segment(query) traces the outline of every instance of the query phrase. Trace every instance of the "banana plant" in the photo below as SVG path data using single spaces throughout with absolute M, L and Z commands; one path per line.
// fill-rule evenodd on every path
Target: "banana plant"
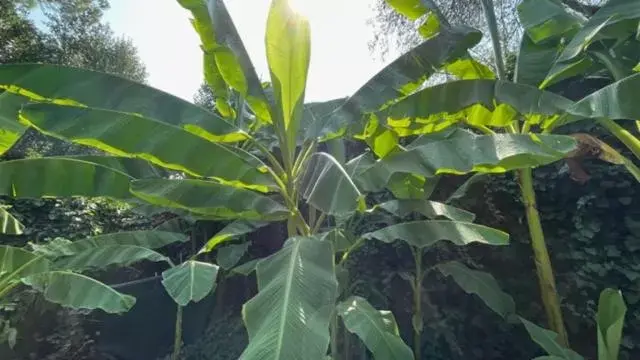
M 460 166 L 447 169 L 426 160 L 420 170 L 411 172 L 428 178 L 443 173 L 459 174 L 474 171 L 482 173 L 502 172 L 510 170 L 494 163 L 473 167 L 471 159 L 480 152 L 502 148 L 496 141 L 504 137 L 511 139 L 521 136 L 546 144 L 564 154 L 568 159 L 594 153 L 603 160 L 625 166 L 639 182 L 640 170 L 632 161 L 601 141 L 587 134 L 573 134 L 579 145 L 572 151 L 567 149 L 576 146 L 562 140 L 552 145 L 545 141 L 553 130 L 577 120 L 591 119 L 607 125 L 635 153 L 637 139 L 610 120 L 617 119 L 637 119 L 640 115 L 632 104 L 633 88 L 640 84 L 638 74 L 628 76 L 576 102 L 544 90 L 546 86 L 563 78 L 584 74 L 585 49 L 596 35 L 610 40 L 614 35 L 624 44 L 636 42 L 620 32 L 628 31 L 631 23 L 637 24 L 638 3 L 631 0 L 612 0 L 600 9 L 601 14 L 588 20 L 567 10 L 557 0 L 523 1 L 519 8 L 519 14 L 526 31 L 518 57 L 515 82 L 506 80 L 492 0 L 482 0 L 494 48 L 498 80 L 488 76 L 472 79 L 450 72 L 460 80 L 424 88 L 376 112 L 378 121 L 399 136 L 431 132 L 449 127 L 455 124 L 474 130 L 484 135 L 469 136 L 465 142 L 452 142 L 447 154 L 460 160 Z M 516 169 L 528 223 L 544 308 L 551 328 L 559 335 L 561 343 L 568 344 L 553 272 L 537 208 L 531 169 L 544 164 L 538 163 Z M 421 22 L 440 13 L 433 2 L 388 0 L 388 3 L 402 14 Z M 388 179 L 394 173 L 408 169 L 398 163 L 424 154 L 408 148 L 403 152 L 386 157 L 377 164 L 376 179 Z M 455 30 L 440 19 L 436 33 L 445 34 Z M 430 150 L 443 154 L 442 149 L 435 144 L 430 144 Z M 561 47 L 566 37 L 573 40 L 565 47 Z M 566 61 L 577 59 L 567 67 Z M 549 45 L 548 38 L 557 40 Z M 604 62 L 602 66 L 613 69 Z
M 423 264 L 424 252 L 439 240 L 446 239 L 459 246 L 463 246 L 472 243 L 480 243 L 497 246 L 508 244 L 508 235 L 500 231 L 472 223 L 475 218 L 474 214 L 440 202 L 418 199 L 406 199 L 404 200 L 392 200 L 376 205 L 370 212 L 382 210 L 400 218 L 415 214 L 428 219 L 408 222 L 390 226 L 380 230 L 362 235 L 365 240 L 370 238 L 386 242 L 391 242 L 397 239 L 404 241 L 409 245 L 414 259 L 414 274 L 402 273 L 402 277 L 410 283 L 413 293 L 413 309 L 412 324 L 414 335 L 413 343 L 414 347 L 413 351 L 416 359 L 422 359 L 421 350 L 422 345 L 421 336 L 424 325 L 422 306 L 422 285 L 429 272 L 436 269 L 446 276 L 451 276 L 469 293 L 481 293 L 481 299 L 492 298 L 487 304 L 500 314 L 506 318 L 515 312 L 515 305 L 511 297 L 503 293 L 493 278 L 487 279 L 488 275 L 470 269 L 460 262 L 454 261 L 438 264 L 427 267 Z
M 470 122 L 483 129 L 490 126 L 507 127 L 517 111 L 542 116 L 557 116 L 570 101 L 536 88 L 488 80 L 453 83 L 456 88 L 433 97 L 422 86 L 438 69 L 449 68 L 475 78 L 489 71 L 469 59 L 468 50 L 479 42 L 482 34 L 468 27 L 441 31 L 388 65 L 348 98 L 308 104 L 304 99 L 310 52 L 310 28 L 307 20 L 291 10 L 286 0 L 273 0 L 268 14 L 265 44 L 271 80 L 268 86 L 259 79 L 222 0 L 178 0 L 193 16 L 192 23 L 201 40 L 205 78 L 217 99 L 214 113 L 155 89 L 108 74 L 52 65 L 26 64 L 0 65 L 0 101 L 12 105 L 0 108 L 7 147 L 27 127 L 58 138 L 94 147 L 111 155 L 86 159 L 64 157 L 17 160 L 0 163 L 0 194 L 14 197 L 71 196 L 107 197 L 135 204 L 164 208 L 195 219 L 230 220 L 230 224 L 201 248 L 196 257 L 211 251 L 270 222 L 286 222 L 288 237 L 279 251 L 254 263 L 259 293 L 243 306 L 243 316 L 250 340 L 241 359 L 325 359 L 330 341 L 330 324 L 338 312 L 349 330 L 359 334 L 366 344 L 376 344 L 367 326 L 379 327 L 377 333 L 387 340 L 397 335 L 386 313 L 369 325 L 357 320 L 373 312 L 359 298 L 337 307 L 338 282 L 336 276 L 336 248 L 323 229 L 325 223 L 366 211 L 365 200 L 367 194 L 390 188 L 399 197 L 421 196 L 431 177 L 442 173 L 503 172 L 548 164 L 567 156 L 575 147 L 574 138 L 562 135 L 494 134 L 480 135 L 453 128 L 468 114 L 474 115 Z M 504 233 L 474 224 L 431 220 L 397 224 L 363 235 L 363 239 L 390 241 L 401 238 L 421 248 L 444 238 L 459 244 L 496 238 L 504 242 Z M 180 277 L 172 267 L 163 274 L 164 281 L 174 278 L 182 290 L 173 292 L 176 302 L 197 298 L 213 285 L 193 280 L 212 268 L 188 265 Z M 348 137 L 365 142 L 373 150 L 350 157 L 344 166 L 333 155 L 317 150 L 323 142 Z M 421 102 L 417 110 L 431 112 L 432 118 L 414 122 L 406 104 Z M 430 133 L 443 129 L 448 130 L 437 136 L 419 137 L 408 147 L 401 146 L 399 138 Z M 171 177 L 160 177 L 148 168 L 171 170 Z M 261 140 L 266 134 L 275 139 L 275 147 Z M 503 103 L 494 116 L 489 110 L 497 102 Z M 459 151 L 469 151 L 473 156 L 458 157 Z M 433 235 L 428 239 L 417 236 L 425 231 Z

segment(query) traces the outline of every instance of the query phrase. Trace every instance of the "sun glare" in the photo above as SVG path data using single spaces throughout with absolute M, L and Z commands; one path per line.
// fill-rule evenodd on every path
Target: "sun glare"
M 314 12 L 318 10 L 318 0 L 288 0 L 290 6 L 293 11 L 309 19 L 311 18 Z

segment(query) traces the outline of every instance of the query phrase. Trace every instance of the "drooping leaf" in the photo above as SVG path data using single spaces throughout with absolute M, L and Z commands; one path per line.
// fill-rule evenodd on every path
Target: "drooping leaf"
M 281 134 L 286 137 L 288 152 L 295 149 L 298 132 L 304 108 L 304 100 L 308 69 L 310 60 L 310 29 L 308 21 L 305 17 L 294 12 L 290 7 L 287 0 L 272 0 L 268 17 L 265 43 L 266 47 L 266 52 L 276 104 L 274 111 L 274 124 Z
M 301 130 L 301 138 L 299 142 L 306 140 L 315 140 L 322 141 L 327 139 L 321 137 L 317 132 L 328 120 L 332 115 L 332 113 L 345 104 L 348 98 L 340 98 L 323 102 L 313 102 L 304 104 L 304 111 L 300 126 Z M 327 136 L 330 138 L 333 136 Z
M 289 239 L 281 250 L 269 257 L 260 261 L 257 267 L 258 294 L 243 306 L 243 316 L 249 336 L 249 344 L 240 357 L 245 360 L 259 359 L 263 360 L 324 359 L 329 342 L 329 324 L 337 293 L 337 283 L 333 263 L 334 253 L 330 242 L 308 237 L 295 237 Z
M 271 122 L 267 99 L 263 91 L 260 80 L 223 1 L 219 0 L 179 0 L 180 4 L 192 13 L 193 17 L 192 24 L 199 35 L 204 56 L 204 70 L 205 77 L 215 96 L 224 96 L 227 85 L 241 94 L 246 100 L 253 111 L 262 121 Z
M 56 99 L 64 100 L 69 104 L 80 104 L 90 107 L 137 114 L 176 126 L 213 141 L 234 142 L 246 139 L 246 134 L 236 127 L 218 116 L 186 101 L 145 85 L 113 75 L 104 73 L 56 65 L 34 64 L 12 64 L 8 65 L 0 65 L 0 88 L 7 88 L 11 92 L 16 92 L 38 101 Z
M 467 132 L 463 132 L 456 136 L 446 140 L 431 142 L 424 145 L 411 148 L 406 151 L 393 154 L 362 170 L 353 178 L 359 188 L 365 191 L 379 191 L 385 187 L 394 173 L 410 173 L 430 178 L 443 173 L 457 174 L 463 174 L 471 172 L 494 173 L 500 173 L 521 168 L 540 166 L 559 160 L 575 148 L 575 141 L 571 136 L 555 135 L 515 135 L 511 134 L 477 135 Z
M 330 215 L 345 215 L 364 208 L 364 197 L 360 192 L 344 168 L 328 153 L 320 152 L 312 154 L 309 160 L 306 164 L 305 169 L 299 180 L 300 192 L 307 202 L 316 208 Z
M 54 262 L 54 266 L 58 269 L 82 272 L 88 269 L 101 269 L 113 265 L 128 266 L 142 260 L 146 260 L 154 262 L 165 262 L 169 264 L 172 262 L 167 257 L 153 250 L 139 246 L 127 245 L 112 245 L 93 248 L 80 252 L 76 254 L 58 259 Z
M 558 358 L 566 360 L 584 360 L 581 356 L 572 350 L 564 347 L 558 343 L 558 337 L 557 333 L 539 326 L 519 316 L 520 320 L 524 325 L 532 340 L 542 347 L 549 355 L 558 357 Z
M 378 311 L 362 297 L 353 296 L 337 304 L 337 312 L 342 318 L 346 328 L 352 333 L 356 334 L 363 342 L 376 360 L 397 359 L 397 360 L 414 359 L 412 351 L 403 341 L 399 334 L 398 328 L 392 314 L 388 311 Z
M 399 136 L 404 136 L 436 131 L 443 127 L 449 126 L 463 119 L 473 125 L 480 125 L 502 127 L 510 125 L 515 118 L 516 113 L 524 115 L 534 114 L 549 117 L 555 117 L 564 113 L 567 108 L 573 104 L 570 100 L 550 92 L 543 91 L 531 86 L 497 80 L 480 79 L 476 80 L 464 80 L 449 82 L 420 90 L 377 113 L 378 121 L 396 132 Z
M 265 166 L 260 160 L 241 149 L 209 141 L 173 125 L 137 115 L 107 110 L 47 104 L 34 104 L 26 107 L 20 113 L 21 121 L 35 127 L 44 133 L 103 150 L 119 156 L 134 156 L 147 160 L 164 167 L 189 173 L 198 176 L 218 178 L 245 186 L 267 191 L 266 186 L 273 183 L 266 171 L 261 171 Z M 211 162 L 212 158 L 221 160 Z M 200 156 L 207 153 L 208 157 Z
M 448 204 L 456 200 L 461 199 L 466 196 L 469 190 L 476 184 L 481 183 L 488 180 L 490 175 L 482 173 L 476 173 L 470 177 L 459 187 L 449 196 L 445 202 Z
M 22 277 L 43 272 L 48 271 L 50 267 L 50 262 L 43 257 L 20 248 L 3 245 L 0 245 L 0 275 L 1 283 L 3 284 L 17 280 Z
M 438 202 L 426 200 L 391 200 L 374 206 L 373 208 L 367 211 L 374 211 L 379 208 L 398 216 L 399 217 L 405 217 L 413 212 L 421 214 L 430 219 L 433 219 L 442 216 L 452 220 L 467 222 L 472 222 L 476 216 L 473 213 L 451 206 Z
M 457 31 L 442 33 L 424 42 L 398 58 L 380 71 L 351 96 L 347 101 L 330 116 L 325 117 L 324 121 L 318 122 L 307 131 L 308 137 L 329 137 L 338 133 L 347 126 L 352 126 L 351 133 L 362 134 L 366 124 L 361 119 L 363 114 L 377 111 L 395 100 L 406 96 L 416 90 L 433 74 L 440 68 L 464 56 L 467 50 L 477 44 L 481 38 L 481 33 L 476 30 L 468 28 L 462 28 Z
M 12 147 L 24 132 L 26 128 L 18 122 L 18 115 L 20 108 L 29 100 L 26 98 L 0 89 L 0 155 L 2 154 Z
M 157 178 L 169 177 L 169 173 L 166 169 L 156 166 L 145 160 L 136 158 L 116 156 L 86 155 L 78 155 L 76 156 L 47 157 L 51 159 L 56 158 L 63 158 L 80 161 L 83 161 L 96 164 L 101 165 L 114 170 L 125 174 L 134 179 Z
M 559 0 L 524 0 L 517 6 L 518 15 L 521 23 L 528 37 L 535 43 L 539 43 L 546 40 L 559 37 L 580 27 L 587 20 L 576 12 L 571 10 Z
M 0 233 L 4 234 L 13 235 L 18 235 L 22 234 L 25 226 L 10 213 L 8 212 L 6 207 L 0 207 Z
M 165 270 L 162 274 L 163 279 L 162 283 L 169 294 L 179 306 L 185 306 L 191 301 L 196 302 L 200 301 L 215 289 L 217 273 L 219 268 L 216 265 L 193 260 L 188 260 L 178 266 Z
M 223 246 L 218 249 L 216 257 L 216 263 L 224 269 L 228 270 L 232 269 L 245 254 L 250 244 L 249 241 L 241 244 L 232 244 Z
M 612 289 L 606 289 L 601 292 L 598 305 L 597 321 L 598 333 L 598 360 L 617 360 L 622 336 L 622 331 L 624 323 L 624 319 L 627 309 L 620 291 Z
M 242 275 L 247 276 L 256 270 L 256 269 L 258 262 L 262 259 L 255 259 L 246 262 L 242 264 L 231 269 L 231 272 L 234 273 Z
M 51 302 L 76 309 L 100 309 L 108 313 L 122 313 L 128 311 L 135 303 L 135 298 L 131 296 L 120 293 L 112 288 L 96 280 L 83 275 L 67 271 L 51 271 L 32 275 L 21 279 L 23 283 L 43 293 L 45 299 Z
M 128 200 L 134 198 L 129 189 L 130 177 L 126 174 L 94 163 L 68 158 L 57 158 L 37 158 L 6 161 L 0 162 L 0 194 L 20 198 L 59 197 L 85 196 L 90 197 L 108 197 L 121 200 Z
M 35 253 L 48 257 L 54 258 L 79 254 L 85 252 L 90 252 L 102 247 L 125 246 L 141 247 L 151 249 L 157 249 L 176 242 L 184 242 L 188 240 L 187 236 L 183 234 L 154 230 L 148 231 L 144 229 L 139 231 L 134 231 L 118 232 L 90 237 L 72 242 L 68 240 L 57 238 L 47 243 L 31 245 Z
M 515 313 L 515 303 L 512 297 L 506 293 L 502 291 L 496 280 L 491 274 L 481 271 L 471 269 L 459 262 L 455 261 L 439 264 L 435 267 L 445 276 L 451 276 L 460 287 L 466 292 L 470 294 L 476 294 L 488 307 L 501 316 L 506 319 Z
M 566 111 L 574 117 L 563 116 L 554 121 L 548 121 L 543 125 L 548 128 L 553 128 L 570 123 L 573 120 L 578 120 L 581 118 L 606 118 L 614 120 L 619 119 L 627 119 L 634 120 L 640 118 L 640 110 L 634 103 L 634 95 L 640 88 L 640 73 L 625 78 L 590 94 L 577 102 Z
M 508 234 L 498 230 L 484 226 L 471 223 L 459 222 L 440 220 L 427 220 L 421 221 L 407 222 L 393 225 L 371 232 L 361 235 L 365 239 L 373 239 L 389 243 L 391 243 L 396 240 L 401 240 L 406 242 L 410 245 L 420 248 L 425 248 L 430 246 L 441 240 L 448 240 L 456 245 L 462 246 L 473 242 L 477 242 L 492 245 L 507 245 L 509 238 Z
M 199 252 L 202 253 L 211 251 L 218 246 L 218 245 L 235 238 L 255 231 L 269 224 L 269 222 L 263 221 L 257 221 L 237 220 L 230 223 L 212 237 L 207 242 Z
M 131 182 L 131 192 L 136 196 L 152 204 L 185 210 L 211 218 L 222 219 L 275 220 L 285 218 L 288 213 L 287 208 L 269 197 L 253 191 L 222 184 L 212 181 L 188 179 L 177 180 L 159 179 L 152 179 L 148 180 L 136 180 Z

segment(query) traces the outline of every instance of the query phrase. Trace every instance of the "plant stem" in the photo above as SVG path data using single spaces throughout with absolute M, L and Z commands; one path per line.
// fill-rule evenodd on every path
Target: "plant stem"
M 330 339 L 331 347 L 331 352 L 332 360 L 339 360 L 338 337 L 338 317 L 336 312 L 334 309 L 331 319 L 330 329 L 331 341 Z
M 177 304 L 176 319 L 174 334 L 174 342 L 173 353 L 170 360 L 178 360 L 181 351 L 182 339 L 182 324 L 183 310 L 182 306 L 178 305 Z
M 506 80 L 505 69 L 502 53 L 502 49 L 500 44 L 500 40 L 498 30 L 493 3 L 493 0 L 480 0 L 483 8 L 486 21 L 489 28 L 491 38 L 493 47 L 498 79 L 501 80 Z
M 603 118 L 598 120 L 600 125 L 601 125 L 611 132 L 611 133 L 628 147 L 639 160 L 640 158 L 640 140 L 628 131 L 619 125 L 614 121 L 610 119 Z
M 547 318 L 550 328 L 558 334 L 558 342 L 562 345 L 568 347 L 568 338 L 564 324 L 552 266 L 547 248 L 539 215 L 536 205 L 536 200 L 535 191 L 533 185 L 532 170 L 530 168 L 519 170 L 518 172 L 520 179 L 521 192 L 525 208 L 534 256 L 538 278 L 541 295 Z
M 414 294 L 414 312 L 412 322 L 414 333 L 413 350 L 415 359 L 421 359 L 421 336 L 423 316 L 422 313 L 422 281 L 423 277 L 422 260 L 422 249 L 416 249 L 412 247 L 411 249 L 414 257 L 415 267 L 415 277 L 413 286 Z

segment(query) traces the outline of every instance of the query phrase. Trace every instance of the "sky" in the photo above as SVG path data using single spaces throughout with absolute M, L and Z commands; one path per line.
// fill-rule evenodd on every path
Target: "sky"
M 372 13 L 371 6 L 372 0 L 290 0 L 292 4 L 309 18 L 311 29 L 311 58 L 306 96 L 308 101 L 321 101 L 350 95 L 385 65 L 378 57 L 371 54 L 367 46 L 372 30 L 366 23 Z M 197 34 L 189 22 L 190 14 L 179 6 L 176 0 L 111 0 L 111 9 L 107 12 L 105 20 L 109 22 L 115 32 L 130 37 L 136 46 L 149 74 L 148 81 L 150 85 L 190 101 L 202 81 L 202 55 Z M 264 44 L 265 27 L 270 0 L 225 0 L 226 4 L 259 76 L 265 80 L 269 79 Z

